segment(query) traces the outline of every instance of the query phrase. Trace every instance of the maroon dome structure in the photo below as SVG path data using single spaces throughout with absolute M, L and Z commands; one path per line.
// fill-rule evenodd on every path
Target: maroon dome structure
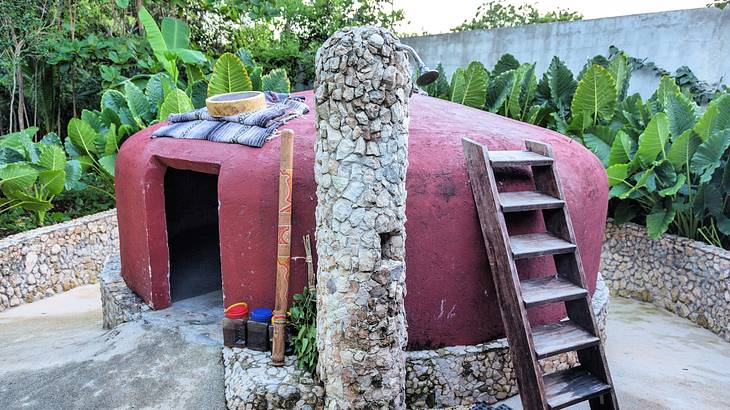
M 551 144 L 562 181 L 591 293 L 595 289 L 607 206 L 607 187 L 604 169 L 595 156 L 576 142 L 555 132 L 442 100 L 414 95 L 410 105 L 409 167 L 406 182 L 408 192 L 406 234 L 407 291 L 406 306 L 410 347 L 415 349 L 480 343 L 503 336 L 503 329 L 463 155 L 461 138 L 465 136 L 487 145 L 490 150 L 524 149 L 524 140 L 531 139 Z M 130 287 L 155 309 L 167 308 L 174 299 L 175 287 L 198 280 L 194 277 L 177 277 L 176 266 L 200 262 L 192 250 L 207 242 L 214 242 L 218 258 L 194 272 L 218 271 L 217 286 L 222 285 L 225 306 L 244 300 L 252 307 L 274 305 L 279 143 L 275 138 L 260 149 L 205 141 L 160 138 L 151 140 L 152 127 L 133 135 L 122 147 L 117 159 L 116 184 L 123 278 Z M 309 114 L 286 125 L 295 132 L 292 269 L 291 292 L 299 291 L 307 283 L 302 235 L 315 233 L 316 188 L 313 173 L 315 132 L 313 109 Z M 509 214 L 508 224 L 513 234 L 544 230 L 542 219 L 535 212 Z M 533 189 L 529 170 L 516 168 L 502 175 L 501 191 Z M 542 275 L 555 273 L 552 261 L 545 258 L 518 262 L 519 270 Z M 530 312 L 535 323 L 554 321 L 563 316 L 562 307 L 552 307 Z M 173 244 L 173 238 L 184 231 L 194 246 Z M 215 232 L 189 234 L 207 223 L 215 224 Z M 310 91 L 303 94 L 311 108 L 313 97 Z

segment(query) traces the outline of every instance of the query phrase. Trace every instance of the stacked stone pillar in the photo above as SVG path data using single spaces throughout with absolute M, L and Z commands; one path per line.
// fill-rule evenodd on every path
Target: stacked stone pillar
M 405 349 L 407 338 L 404 304 L 405 288 L 405 179 L 408 161 L 407 149 L 409 117 L 408 105 L 412 87 L 407 56 L 396 48 L 399 41 L 388 31 L 374 26 L 342 29 L 328 39 L 317 53 L 315 89 L 317 131 L 315 173 L 317 185 L 317 223 L 318 283 L 317 287 L 319 372 L 324 384 L 327 408 L 405 408 Z

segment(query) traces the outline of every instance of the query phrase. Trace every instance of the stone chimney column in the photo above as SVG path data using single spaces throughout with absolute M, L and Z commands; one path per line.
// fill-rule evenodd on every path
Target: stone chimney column
M 388 30 L 374 27 L 355 27 L 341 30 L 330 37 L 318 51 L 316 62 L 315 96 L 317 129 L 315 175 L 317 186 L 316 232 L 318 261 L 318 283 L 317 287 L 319 371 L 325 387 L 327 408 L 405 408 L 405 350 L 407 335 L 404 302 L 405 290 L 405 179 L 408 162 L 409 99 L 412 87 L 407 56 L 396 48 L 398 41 Z

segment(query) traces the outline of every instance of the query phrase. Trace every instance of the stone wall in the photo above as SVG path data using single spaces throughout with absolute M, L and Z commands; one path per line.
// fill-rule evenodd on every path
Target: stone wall
M 116 254 L 110 256 L 104 266 L 99 276 L 100 282 L 100 293 L 102 308 L 103 320 L 102 324 L 104 329 L 110 329 L 120 324 L 140 319 L 143 313 L 152 310 L 149 306 L 127 286 L 122 277 L 121 272 L 118 250 Z
M 629 223 L 620 226 L 608 221 L 602 252 L 602 272 L 608 286 L 613 294 L 645 301 L 670 311 L 718 334 L 730 342 L 730 252 L 704 243 L 666 234 L 657 240 L 649 239 L 645 227 Z
M 36 229 L 11 236 L 0 240 L 0 311 L 62 292 L 83 284 L 94 283 L 108 255 L 118 253 L 118 236 L 116 210 L 110 210 L 70 221 Z
M 336 32 L 318 50 L 315 68 L 316 141 L 315 178 L 317 185 L 316 232 L 318 261 L 317 288 L 319 369 L 325 388 L 328 408 L 404 408 L 406 326 L 404 302 L 406 269 L 405 264 L 405 211 L 406 201 L 405 180 L 408 158 L 409 101 L 412 89 L 408 59 L 398 48 L 398 40 L 387 30 L 374 27 L 355 27 Z

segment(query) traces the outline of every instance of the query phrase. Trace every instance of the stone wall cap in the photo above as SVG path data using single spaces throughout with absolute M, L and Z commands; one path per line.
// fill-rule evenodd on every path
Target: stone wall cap
M 653 241 L 660 243 L 661 242 L 670 242 L 695 249 L 705 253 L 709 253 L 730 261 L 730 250 L 726 250 L 703 242 L 672 234 L 665 233 L 659 238 Z M 652 240 L 646 231 L 646 227 L 630 222 L 626 222 L 619 225 L 612 218 L 608 218 L 606 224 L 608 229 L 621 229 L 633 231 L 649 240 Z M 608 231 L 606 231 L 606 236 L 608 236 Z
M 11 235 L 0 240 L 0 252 L 9 247 L 21 244 L 28 241 L 53 232 L 67 230 L 71 228 L 106 219 L 116 215 L 116 208 L 109 210 L 85 216 L 68 221 L 41 227 Z

